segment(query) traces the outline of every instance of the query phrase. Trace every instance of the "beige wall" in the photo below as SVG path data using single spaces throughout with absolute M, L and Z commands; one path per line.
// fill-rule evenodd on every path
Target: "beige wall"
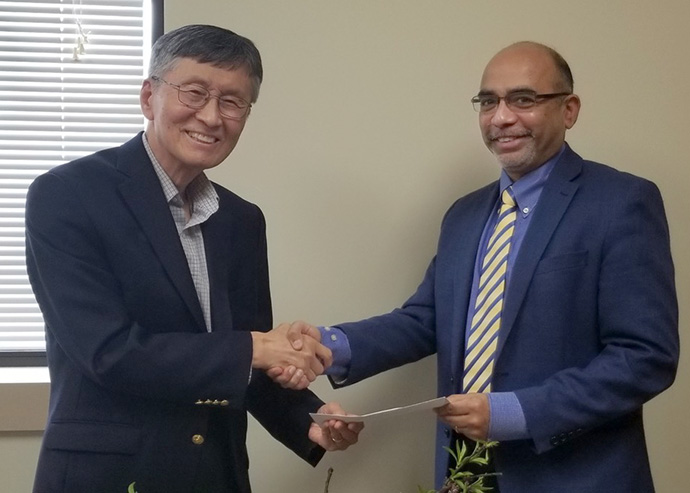
M 318 323 L 335 323 L 385 312 L 401 303 L 415 289 L 433 253 L 442 214 L 454 199 L 498 177 L 498 168 L 481 141 L 469 98 L 476 93 L 482 68 L 494 52 L 515 40 L 532 39 L 552 45 L 570 62 L 583 106 L 578 123 L 567 139 L 581 155 L 655 180 L 664 194 L 671 229 L 681 304 L 690 296 L 690 224 L 680 216 L 690 205 L 684 191 L 690 181 L 687 153 L 687 95 L 690 4 L 685 0 L 667 0 L 662 2 L 529 0 L 518 3 L 506 1 L 417 0 L 328 2 L 320 0 L 206 1 L 167 0 L 165 25 L 168 29 L 190 22 L 219 23 L 253 39 L 263 54 L 266 75 L 262 91 L 239 146 L 226 164 L 212 173 L 215 179 L 261 206 L 267 216 L 273 293 L 276 321 L 303 318 Z M 330 493 L 415 492 L 417 484 L 431 486 L 433 418 L 420 417 L 371 426 L 362 436 L 361 445 L 343 454 L 328 455 L 315 471 L 268 437 L 254 422 L 250 431 L 251 473 L 255 491 L 321 492 L 329 465 L 335 467 Z M 681 492 L 690 463 L 682 437 L 689 433 L 685 410 L 690 403 L 687 364 L 682 360 L 676 385 L 645 407 L 649 446 L 658 492 Z M 314 386 L 323 399 L 336 399 L 352 411 L 363 412 L 434 396 L 434 359 L 428 359 L 336 393 L 322 380 Z M 37 435 L 0 435 L 0 477 L 33 475 Z M 688 338 L 688 311 L 681 306 L 681 337 Z M 23 467 L 6 462 L 17 454 L 23 455 Z

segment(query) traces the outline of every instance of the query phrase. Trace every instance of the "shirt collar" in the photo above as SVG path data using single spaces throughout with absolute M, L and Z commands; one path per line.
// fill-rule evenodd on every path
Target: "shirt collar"
M 188 186 L 187 189 L 187 197 L 191 204 L 192 216 L 190 223 L 193 222 L 197 224 L 203 222 L 219 209 L 219 197 L 211 182 L 202 171 Z M 167 174 L 153 153 L 144 132 L 142 138 L 143 144 L 161 184 L 167 203 L 180 207 L 182 206 L 182 200 L 179 191 L 171 179 Z
M 500 184 L 500 190 L 502 191 L 511 186 L 518 207 L 523 217 L 525 217 L 532 213 L 537 203 L 546 181 L 558 160 L 559 160 L 565 149 L 565 143 L 556 154 L 542 165 L 523 176 L 514 182 L 510 178 L 505 171 L 501 171 Z

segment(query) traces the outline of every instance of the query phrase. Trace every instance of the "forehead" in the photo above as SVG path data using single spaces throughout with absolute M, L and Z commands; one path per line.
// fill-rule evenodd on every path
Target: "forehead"
M 557 79 L 557 69 L 553 60 L 546 51 L 530 46 L 519 46 L 505 49 L 492 58 L 485 68 L 481 81 L 480 93 L 492 93 L 500 95 L 513 91 L 523 89 L 529 89 L 539 93 L 548 92 L 553 92 Z
M 208 63 L 201 63 L 189 58 L 180 58 L 175 63 L 164 75 L 165 78 L 175 79 L 170 81 L 179 84 L 193 83 L 200 84 L 210 89 L 215 89 L 221 92 L 240 93 L 246 93 L 247 99 L 251 93 L 252 86 L 250 78 L 247 72 L 244 68 L 231 69 L 218 67 Z

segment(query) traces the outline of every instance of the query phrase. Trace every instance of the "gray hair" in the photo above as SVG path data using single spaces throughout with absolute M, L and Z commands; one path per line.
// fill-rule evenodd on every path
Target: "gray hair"
M 252 103 L 256 102 L 263 77 L 263 71 L 260 53 L 252 41 L 229 30 L 220 27 L 208 25 L 187 25 L 171 31 L 158 38 L 152 48 L 148 76 L 162 76 L 174 67 L 177 61 L 182 58 L 188 58 L 200 63 L 206 63 L 221 68 L 231 70 L 242 69 L 246 70 L 252 84 Z

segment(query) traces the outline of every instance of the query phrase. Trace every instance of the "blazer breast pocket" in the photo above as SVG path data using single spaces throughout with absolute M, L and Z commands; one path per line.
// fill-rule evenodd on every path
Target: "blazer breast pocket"
M 582 268 L 586 266 L 588 262 L 588 251 L 582 251 L 567 253 L 545 258 L 540 261 L 535 271 L 535 275 L 538 275 L 562 270 Z

